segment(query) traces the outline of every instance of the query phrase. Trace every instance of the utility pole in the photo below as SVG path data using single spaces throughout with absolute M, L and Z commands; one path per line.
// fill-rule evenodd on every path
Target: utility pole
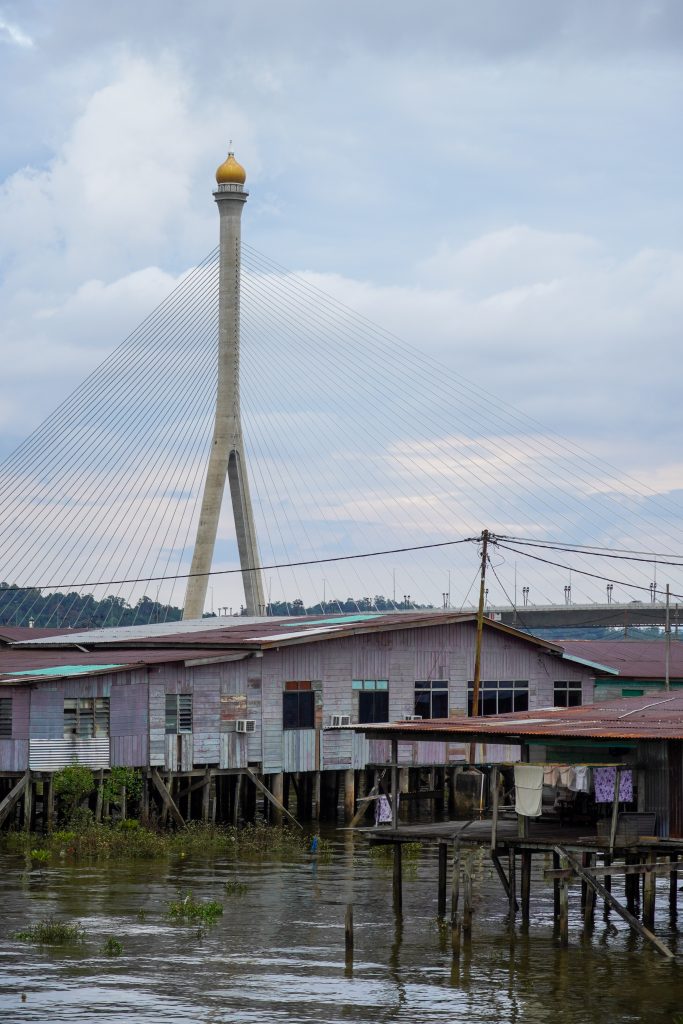
M 665 690 L 670 691 L 670 645 L 671 641 L 670 618 L 670 586 L 667 582 L 666 587 L 666 603 L 665 626 Z
M 472 712 L 475 717 L 479 712 L 479 699 L 481 675 L 481 654 L 483 631 L 487 556 L 489 536 L 489 531 L 484 529 L 481 536 L 482 546 L 481 559 L 480 586 L 476 633 L 473 689 Z

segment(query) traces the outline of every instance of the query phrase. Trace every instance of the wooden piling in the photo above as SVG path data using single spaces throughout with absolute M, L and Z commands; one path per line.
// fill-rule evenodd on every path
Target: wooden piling
M 140 817 L 141 823 L 144 827 L 148 827 L 150 823 L 150 803 L 149 782 L 148 771 L 146 767 L 142 772 L 142 787 L 140 801 Z
M 211 788 L 212 776 L 211 770 L 207 768 L 205 774 L 202 789 L 202 820 L 205 824 L 209 821 Z
M 643 905 L 642 916 L 643 924 L 650 930 L 654 929 L 655 917 L 656 893 L 656 873 L 649 871 L 644 874 L 643 883 Z M 646 860 L 646 864 L 656 864 L 656 857 L 653 853 L 649 853 Z
M 443 920 L 446 915 L 446 896 L 448 845 L 446 841 L 439 841 L 438 846 L 438 917 Z
M 312 805 L 311 811 L 313 820 L 319 821 L 321 816 L 321 771 L 316 771 L 313 776 Z
M 677 917 L 677 904 L 678 882 L 678 873 L 676 868 L 671 870 L 669 878 L 669 909 L 671 921 L 674 922 Z M 669 859 L 674 863 L 678 863 L 678 854 L 672 854 Z
M 460 931 L 459 906 L 460 866 L 460 845 L 456 838 L 454 845 L 451 891 L 451 931 L 453 955 L 456 956 L 460 953 Z
M 561 897 L 560 896 L 560 880 L 557 878 L 553 878 L 553 906 L 555 927 L 559 927 Z M 552 854 L 553 869 L 558 870 L 560 867 L 560 857 L 554 850 Z
M 284 788 L 284 776 L 282 772 L 275 773 L 270 776 L 270 791 L 275 800 L 277 800 L 279 804 L 283 806 Z M 270 806 L 271 822 L 277 826 L 281 826 L 283 822 L 283 814 L 281 808 L 274 804 Z
M 596 894 L 592 886 L 589 886 L 585 896 L 584 911 L 584 927 L 588 930 L 592 929 L 594 922 L 594 917 Z M 589 854 L 586 857 L 588 870 L 592 870 L 596 860 L 595 855 Z
M 347 824 L 353 819 L 355 812 L 355 774 L 354 769 L 347 769 L 344 773 L 344 817 Z
M 345 920 L 345 952 L 347 964 L 353 961 L 354 935 L 353 926 L 353 905 L 349 902 L 346 907 Z
M 394 849 L 393 864 L 393 899 L 394 911 L 398 916 L 402 916 L 402 845 L 399 841 L 393 844 Z
M 567 947 L 569 940 L 569 908 L 568 904 L 569 886 L 567 880 L 563 879 L 560 882 L 559 904 L 560 902 L 558 926 L 559 924 L 559 936 L 561 946 Z
M 103 796 L 104 776 L 104 772 L 101 768 L 98 774 L 96 795 L 95 816 L 96 822 L 101 822 L 103 811 Z
M 508 847 L 508 862 L 509 868 L 508 873 L 509 895 L 509 921 L 510 927 L 514 927 L 516 916 L 517 907 L 516 892 L 516 873 L 515 850 L 513 846 Z
M 472 858 L 470 854 L 466 859 L 463 866 L 463 917 L 462 921 L 463 935 L 467 938 L 471 937 L 472 927 Z
M 522 849 L 521 854 L 521 890 L 522 920 L 524 924 L 528 925 L 530 917 L 530 898 L 531 882 L 532 854 L 531 850 Z
M 32 774 L 29 770 L 26 775 L 24 794 L 24 829 L 31 832 L 33 809 L 33 778 Z

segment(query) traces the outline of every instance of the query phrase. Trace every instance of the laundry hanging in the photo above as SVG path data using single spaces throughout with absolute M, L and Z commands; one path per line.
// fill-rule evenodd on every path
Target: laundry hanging
M 544 770 L 542 766 L 518 764 L 514 768 L 515 790 L 515 809 L 518 814 L 528 817 L 537 817 L 541 815 L 542 807 L 542 793 Z
M 593 772 L 595 789 L 595 802 L 600 803 L 613 802 L 617 767 L 596 767 Z M 631 769 L 624 768 L 621 772 L 618 801 L 629 803 L 633 800 L 633 779 Z

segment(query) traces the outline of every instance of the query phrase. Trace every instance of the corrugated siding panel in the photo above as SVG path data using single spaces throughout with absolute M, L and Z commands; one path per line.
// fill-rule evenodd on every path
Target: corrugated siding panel
M 73 738 L 56 740 L 34 739 L 30 740 L 29 765 L 31 770 L 52 771 L 58 770 L 70 764 L 77 763 L 96 769 L 110 767 L 110 750 L 109 737 L 88 738 Z
M 147 736 L 137 735 L 133 736 L 112 736 L 110 741 L 112 766 L 141 767 L 147 766 L 148 748 Z
M 2 688 L 2 697 L 12 697 L 12 739 L 17 740 L 27 740 L 29 736 L 30 704 L 30 692 L 28 688 Z
M 352 642 L 352 678 L 363 679 L 387 679 L 389 675 L 389 660 L 390 642 L 387 634 L 378 634 L 374 636 L 354 638 Z
M 112 737 L 147 736 L 148 730 L 148 686 L 146 673 L 135 672 L 125 676 L 120 682 L 118 678 L 112 684 L 110 694 L 110 727 Z
M 166 765 L 165 705 L 165 691 L 163 683 L 158 680 L 158 673 L 156 673 L 154 682 L 150 681 L 149 688 L 149 762 L 151 766 L 162 767 Z
M 49 686 L 39 686 L 34 689 L 31 695 L 30 714 L 30 739 L 63 739 L 64 731 L 64 716 L 63 691 L 54 684 Z
M 354 767 L 353 756 L 355 744 L 355 734 L 349 730 L 341 729 L 332 729 L 323 731 L 322 769 L 340 769 Z M 359 735 L 358 739 L 364 742 L 364 737 Z
M 370 763 L 370 743 L 364 735 L 360 734 L 352 733 L 352 767 L 355 769 L 364 769 L 367 764 Z M 325 756 L 327 752 L 327 734 L 325 734 Z
M 415 653 L 415 679 L 448 679 L 450 672 L 450 662 L 451 652 L 447 650 L 424 650 L 418 649 Z
M 0 771 L 12 771 L 23 772 L 27 770 L 29 766 L 29 741 L 26 739 L 0 740 Z
M 247 736 L 244 734 L 233 733 L 224 733 L 220 735 L 220 758 L 219 767 L 227 769 L 230 768 L 242 768 L 248 766 L 247 749 Z
M 323 678 L 321 643 L 313 643 L 309 645 L 299 645 L 291 647 L 282 648 L 277 652 L 279 671 L 282 681 L 289 680 L 310 680 Z
M 639 741 L 637 749 L 638 759 L 644 770 L 645 810 L 656 814 L 656 834 L 661 837 L 669 836 L 669 783 L 668 750 L 666 743 L 659 741 Z
M 302 729 L 283 730 L 282 753 L 282 762 L 283 770 L 288 772 L 309 771 L 315 771 L 319 767 L 316 757 L 316 730 Z
M 669 769 L 670 773 L 669 782 L 670 789 L 669 800 L 670 821 L 669 825 L 670 835 L 677 838 L 683 837 L 683 744 L 671 740 L 668 745 L 669 749 Z

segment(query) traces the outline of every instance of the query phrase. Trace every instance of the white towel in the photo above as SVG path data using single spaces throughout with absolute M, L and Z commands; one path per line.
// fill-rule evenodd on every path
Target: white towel
M 542 805 L 543 767 L 523 764 L 514 765 L 515 790 L 515 809 L 518 814 L 528 817 L 537 817 L 541 815 Z
M 576 792 L 583 792 L 587 793 L 591 792 L 591 771 L 589 767 L 585 765 L 580 765 L 575 767 L 575 778 L 573 784 L 569 787 Z

